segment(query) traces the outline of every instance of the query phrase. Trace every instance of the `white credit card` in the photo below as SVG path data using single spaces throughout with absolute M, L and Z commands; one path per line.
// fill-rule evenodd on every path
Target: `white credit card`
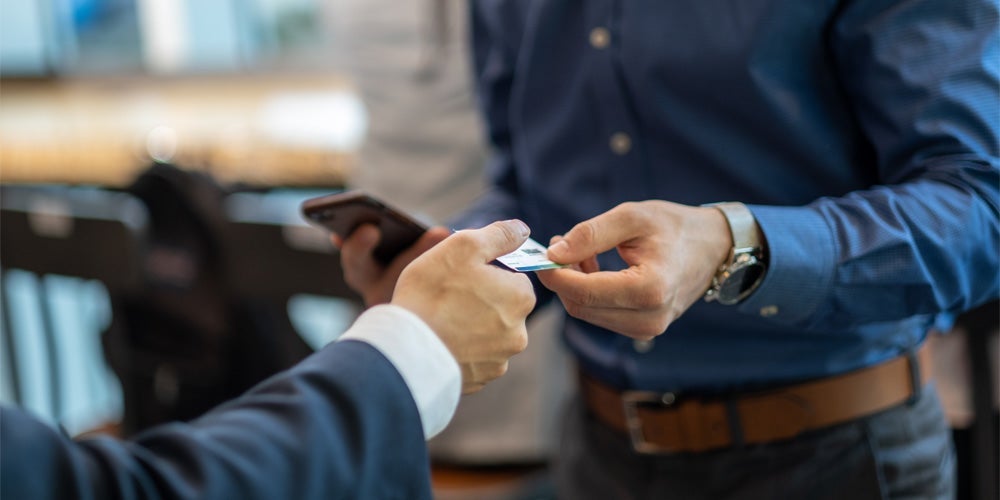
M 499 257 L 497 260 L 509 268 L 519 272 L 524 272 L 563 268 L 569 266 L 555 263 L 547 259 L 547 248 L 529 237 L 523 245 L 512 253 Z

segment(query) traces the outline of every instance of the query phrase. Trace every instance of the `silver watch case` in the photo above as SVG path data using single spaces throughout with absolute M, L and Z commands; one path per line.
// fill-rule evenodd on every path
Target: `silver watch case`
M 706 302 L 716 301 L 724 305 L 734 305 L 740 302 L 756 290 L 759 286 L 767 267 L 757 254 L 760 249 L 752 248 L 733 249 L 733 255 L 728 264 L 722 266 L 713 278 L 712 283 L 704 297 Z

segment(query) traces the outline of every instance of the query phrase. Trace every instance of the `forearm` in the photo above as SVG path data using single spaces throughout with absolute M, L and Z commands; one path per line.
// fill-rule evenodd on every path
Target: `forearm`
M 873 0 L 846 3 L 829 31 L 830 52 L 842 77 L 843 89 L 872 152 L 859 156 L 856 170 L 872 174 L 878 185 L 842 196 L 821 198 L 804 207 L 751 206 L 769 244 L 770 268 L 761 288 L 741 306 L 748 313 L 766 312 L 770 319 L 806 329 L 817 326 L 842 329 L 857 325 L 950 311 L 958 312 L 998 296 L 998 190 L 1000 186 L 1000 154 L 996 138 L 1000 125 L 998 94 L 996 2 L 985 0 L 959 0 L 944 3 L 931 0 Z
M 346 342 L 319 352 L 291 370 L 271 378 L 242 397 L 189 424 L 170 424 L 152 429 L 127 442 L 104 438 L 74 442 L 20 412 L 5 412 L 3 420 L 3 498 L 162 498 L 357 498 L 367 496 L 429 497 L 425 442 L 417 409 L 401 376 L 377 350 L 359 342 Z
M 839 198 L 825 198 L 803 207 L 750 206 L 769 243 L 769 270 L 760 288 L 739 307 L 754 315 L 767 308 L 772 320 L 807 328 L 823 325 L 839 329 L 872 322 L 896 320 L 921 314 L 961 311 L 998 296 L 998 224 L 997 205 L 1000 170 L 995 166 L 973 161 L 941 159 L 922 178 L 895 186 L 880 187 Z

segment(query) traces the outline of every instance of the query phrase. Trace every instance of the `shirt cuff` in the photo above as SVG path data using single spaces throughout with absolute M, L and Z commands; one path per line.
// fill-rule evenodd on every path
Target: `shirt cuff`
M 836 245 L 831 229 L 821 214 L 809 207 L 748 206 L 767 240 L 768 268 L 760 287 L 739 306 L 741 311 L 752 314 L 759 314 L 775 321 L 807 327 L 813 324 L 817 318 L 822 304 L 830 295 L 833 281 L 836 256 Z
M 461 373 L 457 362 L 437 335 L 415 314 L 401 307 L 392 305 L 378 305 L 364 312 L 338 341 L 351 339 L 366 342 L 381 352 L 394 366 L 401 375 L 410 390 L 419 412 L 425 437 L 429 439 L 445 428 L 454 414 L 461 393 Z

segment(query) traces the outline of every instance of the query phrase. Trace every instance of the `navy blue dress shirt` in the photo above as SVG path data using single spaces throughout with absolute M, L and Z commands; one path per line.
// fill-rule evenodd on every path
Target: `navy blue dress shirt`
M 565 329 L 568 343 L 586 370 L 617 386 L 656 390 L 715 392 L 768 386 L 844 372 L 891 358 L 919 344 L 938 317 L 998 297 L 998 189 L 1000 185 L 997 2 L 993 0 L 700 0 L 475 0 L 473 13 L 474 49 L 479 94 L 496 154 L 489 172 L 493 188 L 460 222 L 472 226 L 507 217 L 523 217 L 541 242 L 625 201 L 659 199 L 693 205 L 721 201 L 742 201 L 751 208 L 769 244 L 769 268 L 761 287 L 738 307 L 698 302 L 650 346 L 573 319 Z M 621 269 L 623 262 L 612 252 L 601 256 L 602 269 Z
M 331 344 L 289 370 L 272 377 L 243 396 L 216 409 L 191 423 L 173 423 L 152 429 L 127 442 L 104 437 L 75 442 L 20 410 L 0 407 L 0 471 L 0 499 L 145 499 L 168 498 L 226 499 L 431 499 L 430 473 L 420 415 L 407 386 L 395 367 L 375 348 L 363 342 L 345 341 Z

